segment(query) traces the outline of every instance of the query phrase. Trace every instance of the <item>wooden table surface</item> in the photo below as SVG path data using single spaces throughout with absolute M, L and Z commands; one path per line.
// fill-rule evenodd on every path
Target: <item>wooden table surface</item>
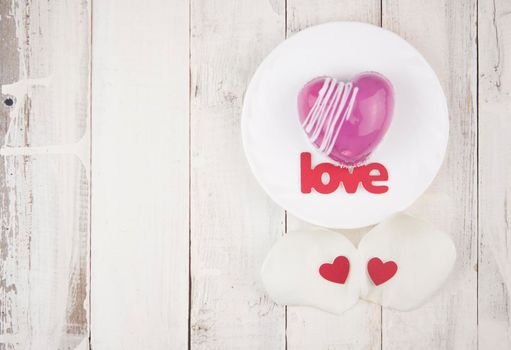
M 336 349 L 433 350 L 511 349 L 511 205 L 511 0 L 92 0 L 0 0 L 0 225 L 0 349 L 67 349 L 244 349 Z M 414 312 L 401 313 L 363 302 L 339 317 L 311 309 L 276 306 L 265 294 L 259 279 L 260 263 L 275 240 L 289 229 L 306 226 L 272 202 L 252 177 L 241 146 L 240 115 L 246 85 L 261 60 L 281 41 L 308 26 L 338 20 L 360 21 L 380 25 L 404 37 L 424 55 L 440 78 L 449 102 L 451 131 L 447 157 L 432 187 L 408 211 L 451 233 L 459 254 L 451 280 L 431 302 Z M 355 238 L 368 229 L 351 232 Z

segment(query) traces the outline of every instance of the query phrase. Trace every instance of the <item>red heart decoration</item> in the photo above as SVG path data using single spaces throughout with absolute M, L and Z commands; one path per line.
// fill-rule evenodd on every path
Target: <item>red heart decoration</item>
M 328 263 L 322 264 L 319 269 L 320 275 L 325 279 L 331 282 L 340 284 L 344 284 L 346 280 L 349 273 L 350 266 L 348 258 L 344 256 L 337 256 L 332 264 Z
M 376 286 L 380 285 L 386 282 L 392 278 L 396 273 L 398 268 L 397 264 L 393 261 L 388 261 L 383 263 L 381 259 L 375 257 L 370 259 L 367 266 L 368 272 L 371 279 Z

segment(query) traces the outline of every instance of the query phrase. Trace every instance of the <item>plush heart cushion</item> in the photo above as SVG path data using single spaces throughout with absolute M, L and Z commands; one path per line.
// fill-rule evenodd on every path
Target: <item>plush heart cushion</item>
M 359 264 L 358 252 L 351 242 L 342 235 L 323 230 L 315 231 L 299 231 L 287 234 L 278 241 L 271 250 L 264 263 L 262 271 L 262 279 L 268 293 L 276 303 L 290 305 L 309 305 L 336 313 L 340 313 L 354 305 L 358 301 L 363 277 L 362 268 Z M 324 278 L 320 273 L 320 269 L 323 264 L 333 262 L 340 254 L 348 259 L 350 263 L 348 275 L 344 284 L 336 283 Z
M 360 298 L 380 304 L 386 307 L 404 311 L 419 307 L 437 291 L 447 279 L 456 259 L 455 247 L 449 236 L 422 221 L 403 214 L 398 214 L 378 225 L 361 239 L 358 249 L 346 237 L 339 233 L 326 230 L 312 230 L 291 232 L 282 237 L 269 252 L 262 269 L 262 280 L 270 297 L 279 304 L 312 306 L 333 313 L 342 313 L 357 303 Z

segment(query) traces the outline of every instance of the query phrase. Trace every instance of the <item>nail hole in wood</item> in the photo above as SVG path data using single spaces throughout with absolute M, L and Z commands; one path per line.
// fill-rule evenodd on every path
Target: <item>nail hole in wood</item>
M 14 105 L 14 99 L 10 97 L 6 98 L 3 102 L 6 106 L 11 107 Z

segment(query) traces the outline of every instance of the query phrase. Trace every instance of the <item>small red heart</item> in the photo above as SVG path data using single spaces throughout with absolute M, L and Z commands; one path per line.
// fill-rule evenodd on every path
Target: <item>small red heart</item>
M 375 257 L 370 259 L 367 266 L 368 272 L 371 279 L 376 286 L 380 285 L 391 279 L 396 273 L 398 268 L 397 264 L 393 261 L 388 261 L 384 263 L 379 258 Z
M 328 263 L 322 264 L 319 269 L 319 272 L 322 277 L 328 281 L 340 284 L 344 284 L 346 280 L 349 273 L 350 266 L 348 258 L 344 256 L 337 256 L 332 264 Z

